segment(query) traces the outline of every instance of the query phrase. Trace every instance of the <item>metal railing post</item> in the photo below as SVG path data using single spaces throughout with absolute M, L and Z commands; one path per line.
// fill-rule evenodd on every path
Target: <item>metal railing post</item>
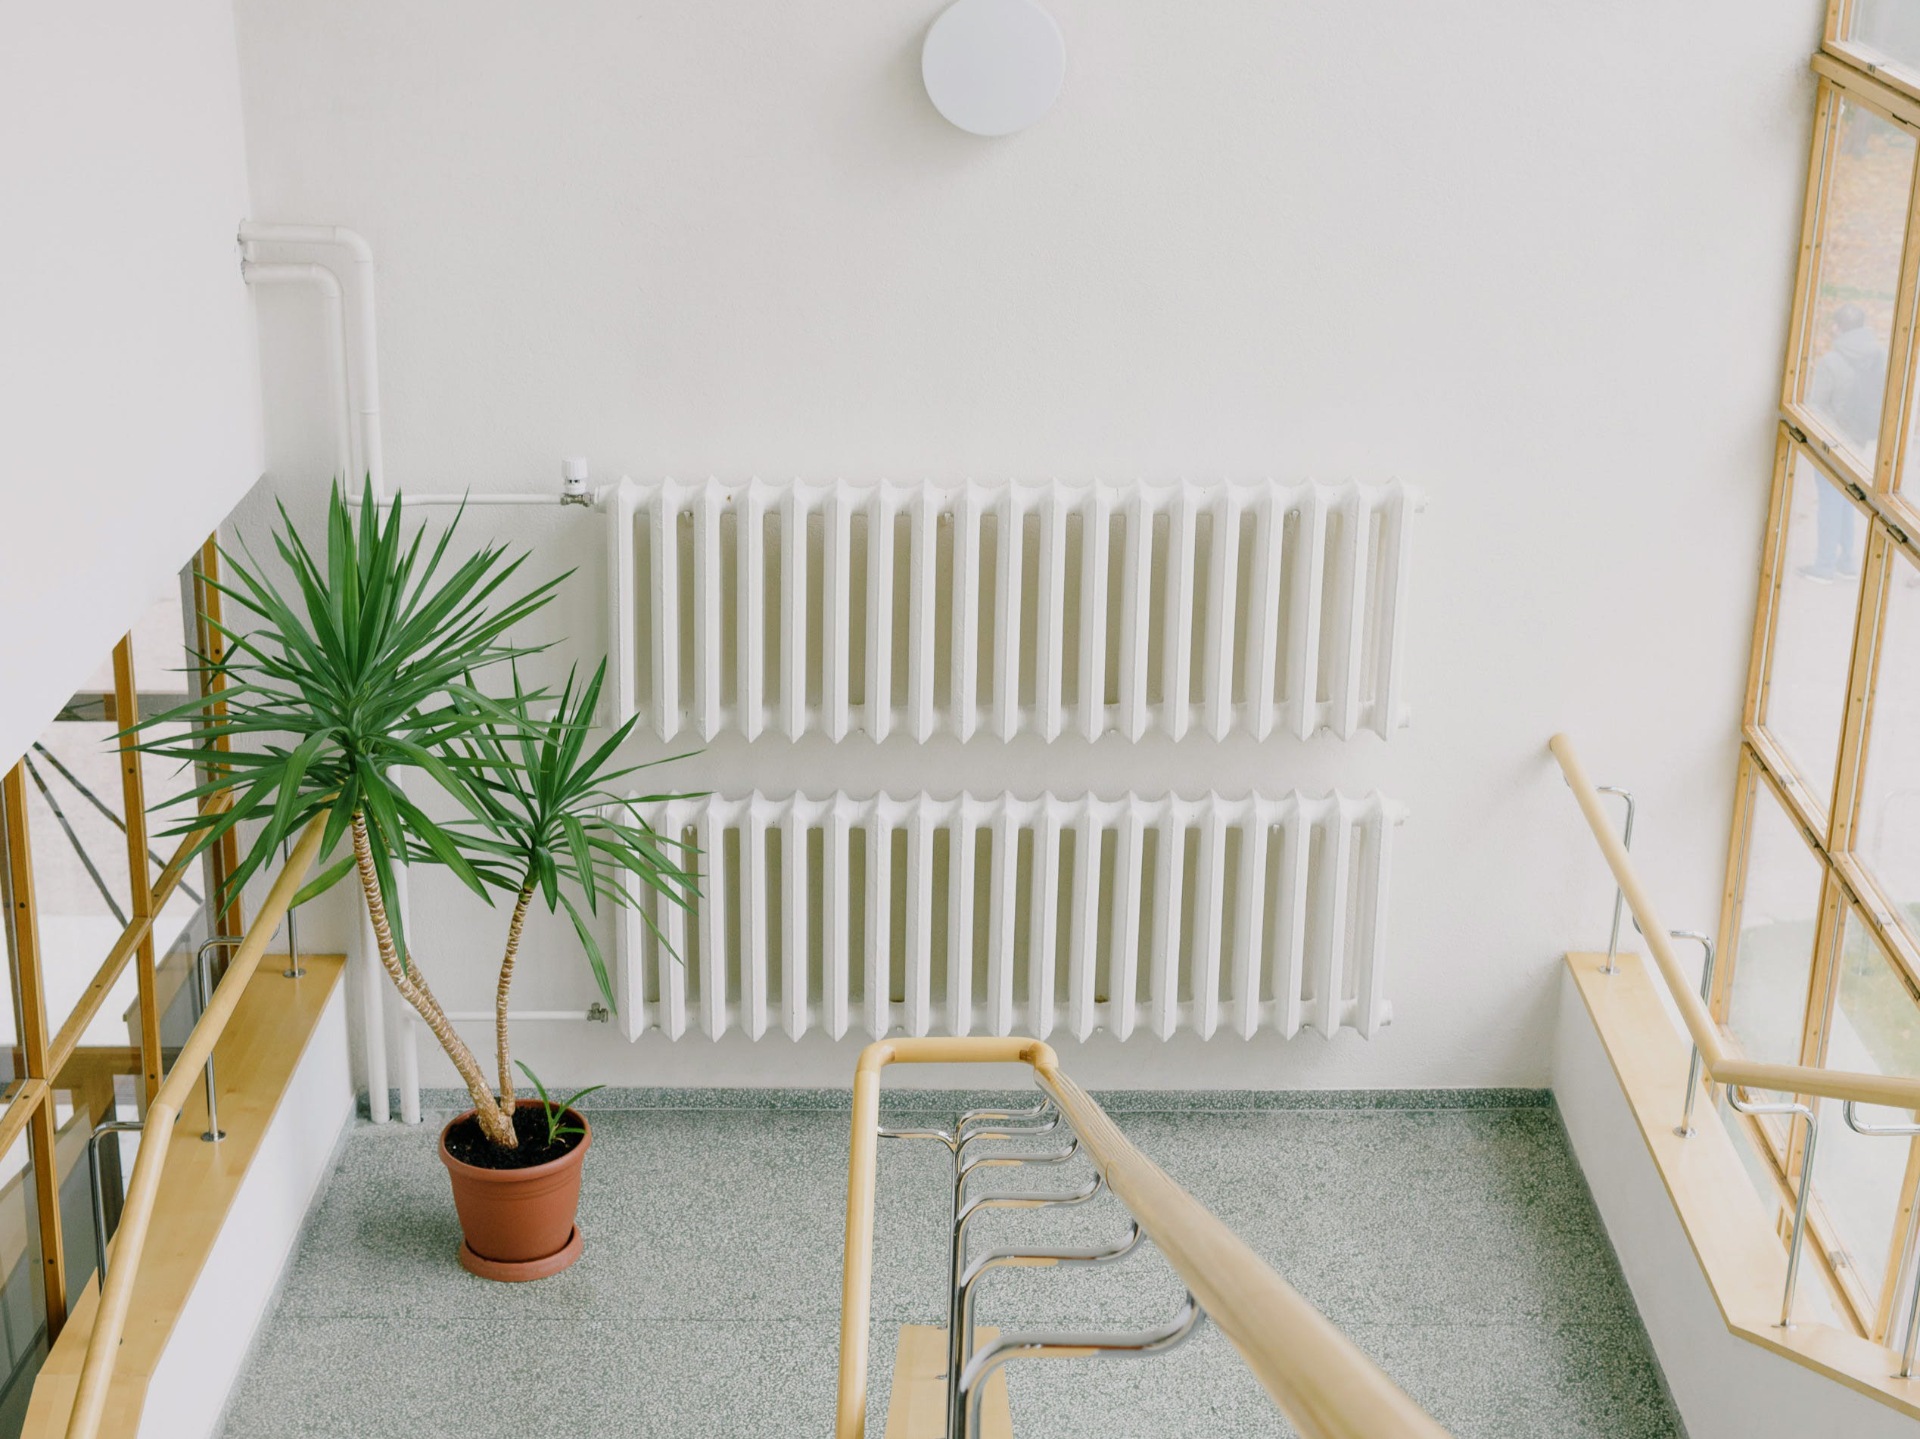
M 1802 1158 L 1802 1171 L 1796 1196 L 1789 1247 L 1788 1264 L 1779 1327 L 1792 1328 L 1792 1310 L 1804 1237 L 1812 1180 L 1817 1137 L 1817 1119 L 1811 1107 L 1797 1102 L 1755 1102 L 1742 1098 L 1742 1086 L 1729 1085 L 1727 1092 L 1728 1103 L 1739 1113 L 1754 1115 L 1789 1115 L 1789 1142 L 1791 1137 L 1791 1116 L 1804 1118 L 1807 1129 L 1807 1139 Z
M 1611 923 L 1608 951 L 1603 973 L 1611 975 L 1618 972 L 1617 955 L 1625 898 L 1623 889 L 1617 884 Z M 1597 786 L 1598 792 L 1622 798 L 1626 804 L 1622 833 L 1622 848 L 1631 851 L 1637 805 L 1634 795 L 1624 787 L 1610 786 Z
M 221 947 L 234 948 L 242 942 L 240 937 L 216 935 L 202 944 L 196 953 L 193 969 L 196 1002 L 203 1012 L 209 1002 L 213 988 L 210 951 Z M 204 1070 L 204 1086 L 208 1126 L 201 1136 L 203 1141 L 216 1142 L 224 1138 L 226 1133 L 219 1126 L 214 1054 L 210 1048 Z
M 96 1241 L 100 1282 L 103 1287 L 107 1277 L 108 1237 L 106 1233 L 105 1200 L 99 1153 L 100 1141 L 108 1135 L 142 1131 L 145 1126 L 142 1120 L 108 1119 L 95 1126 L 87 1139 L 87 1150 L 94 1236 Z
M 1900 1262 L 1895 1271 L 1896 1276 L 1912 1264 L 1914 1270 L 1911 1293 L 1907 1307 L 1901 1366 L 1897 1376 L 1904 1379 L 1913 1377 L 1917 1349 L 1920 1345 L 1920 1263 L 1915 1254 L 1916 1235 L 1920 1232 L 1920 1201 L 1910 1206 L 1900 1251 Z M 1851 1130 L 1864 1136 L 1906 1138 L 1920 1137 L 1920 1124 L 1881 1125 L 1860 1121 L 1856 1101 L 1844 1101 L 1843 1117 Z
M 290 905 L 286 914 L 286 925 L 289 955 L 288 966 L 282 973 L 285 978 L 296 979 L 304 976 L 306 972 L 300 962 L 300 953 L 297 935 L 297 906 Z M 283 864 L 290 853 L 290 841 L 282 838 Z
M 1682 1139 L 1694 1136 L 1693 1113 L 1700 1084 L 1703 1061 L 1698 1044 L 1692 1044 L 1691 1056 L 1681 1124 L 1673 1132 Z M 1710 1004 L 1715 967 L 1715 946 L 1711 937 L 1699 931 L 1675 930 L 1669 932 L 1671 938 L 1691 940 L 1700 944 L 1704 952 L 1701 992 L 1702 1001 Z

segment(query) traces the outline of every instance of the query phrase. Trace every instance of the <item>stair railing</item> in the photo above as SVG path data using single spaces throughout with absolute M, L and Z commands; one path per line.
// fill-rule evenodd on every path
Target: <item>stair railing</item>
M 1161 1353 L 1181 1343 L 1207 1318 L 1225 1335 L 1303 1439 L 1448 1439 L 1444 1430 L 1326 1318 L 1225 1225 L 1134 1146 L 1086 1091 L 1060 1071 L 1054 1051 L 1042 1041 L 1018 1037 L 929 1037 L 883 1040 L 866 1046 L 854 1080 L 836 1439 L 865 1439 L 877 1153 L 881 1138 L 942 1142 L 953 1160 L 946 1394 L 949 1439 L 976 1439 L 980 1396 L 988 1376 L 1011 1359 Z M 1007 1333 L 973 1353 L 971 1315 L 974 1284 L 990 1268 L 1016 1264 L 1098 1264 L 1122 1261 L 1145 1242 L 1157 1248 L 1187 1288 L 1186 1300 L 1171 1320 L 1158 1328 L 1126 1334 Z M 894 1063 L 1026 1064 L 1042 1096 L 1028 1111 L 982 1110 L 963 1115 L 951 1129 L 892 1129 L 879 1118 L 882 1074 Z M 1128 1211 L 1131 1232 L 1107 1247 L 1076 1250 L 994 1250 L 970 1261 L 965 1250 L 967 1220 L 985 1206 L 1033 1208 L 1086 1202 L 1110 1192 Z M 968 1177 L 986 1167 L 1059 1164 L 1075 1153 L 1091 1161 L 1095 1178 L 1077 1190 L 968 1194 Z M 1051 1134 L 1065 1130 L 1066 1146 L 1040 1152 L 966 1156 L 974 1139 Z

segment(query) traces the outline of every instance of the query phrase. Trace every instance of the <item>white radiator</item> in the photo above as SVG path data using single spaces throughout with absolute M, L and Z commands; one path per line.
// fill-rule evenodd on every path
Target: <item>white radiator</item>
M 1402 684 L 1411 516 L 1419 499 L 1406 485 L 1230 483 L 1168 485 L 684 483 L 667 480 L 619 487 L 612 540 L 614 647 L 620 718 L 640 713 L 659 737 L 823 733 L 831 738 L 1034 733 L 1126 736 L 1290 732 L 1303 739 L 1325 727 L 1344 739 L 1365 728 L 1385 737 L 1407 722 Z
M 645 915 L 622 912 L 618 966 L 620 1022 L 631 1039 L 654 1027 L 674 1039 L 694 1028 L 715 1039 L 736 1026 L 756 1040 L 775 1027 L 796 1038 L 819 1026 L 838 1039 L 854 1026 L 869 1034 L 1051 1033 L 1198 1033 L 1358 1029 L 1369 1036 L 1388 1021 L 1383 940 L 1393 832 L 1404 811 L 1382 795 L 1307 797 L 1298 793 L 1270 798 L 994 798 L 706 797 L 665 802 L 652 811 L 656 827 L 700 845 L 703 892 L 689 913 L 649 895 Z

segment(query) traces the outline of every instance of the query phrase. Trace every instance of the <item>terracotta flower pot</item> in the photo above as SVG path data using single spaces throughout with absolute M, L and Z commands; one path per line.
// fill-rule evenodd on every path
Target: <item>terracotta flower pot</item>
M 481 1277 L 512 1282 L 544 1278 L 568 1268 L 584 1250 L 575 1221 L 584 1159 L 592 1141 L 590 1126 L 576 1110 L 567 1109 L 564 1121 L 585 1131 L 576 1146 L 555 1160 L 526 1168 L 496 1169 L 468 1165 L 450 1154 L 446 1136 L 457 1125 L 474 1117 L 472 1109 L 450 1121 L 441 1134 L 440 1155 L 449 1173 L 464 1240 L 459 1255 L 462 1266 Z M 538 1100 L 519 1100 L 518 1109 L 538 1106 Z

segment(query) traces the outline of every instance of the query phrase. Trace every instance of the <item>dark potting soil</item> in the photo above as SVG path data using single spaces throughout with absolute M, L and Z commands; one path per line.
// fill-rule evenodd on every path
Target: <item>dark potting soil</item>
M 446 1148 L 456 1160 L 474 1167 L 492 1169 L 528 1168 L 558 1159 L 576 1147 L 584 1136 L 580 1134 L 565 1135 L 555 1144 L 547 1140 L 548 1127 L 544 1107 L 530 1104 L 517 1109 L 513 1120 L 519 1146 L 514 1149 L 500 1148 L 487 1139 L 476 1118 L 470 1117 L 454 1125 L 446 1134 Z M 576 1119 L 570 1115 L 562 1122 L 578 1128 Z

